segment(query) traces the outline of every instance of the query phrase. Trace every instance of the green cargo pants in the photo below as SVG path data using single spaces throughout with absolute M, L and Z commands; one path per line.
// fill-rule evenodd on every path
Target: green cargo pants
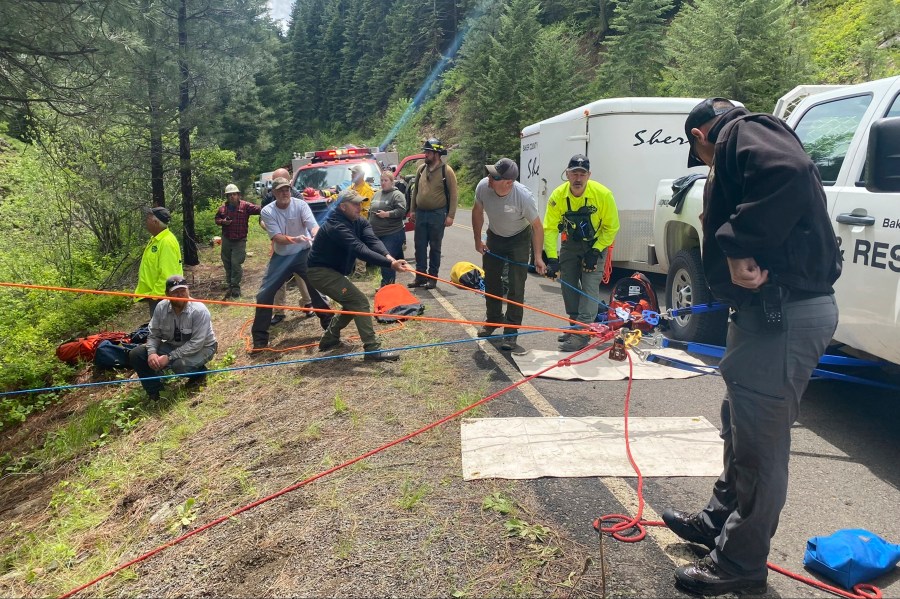
M 347 277 L 332 269 L 323 267 L 310 267 L 307 276 L 311 284 L 321 293 L 338 302 L 343 310 L 354 312 L 371 312 L 370 305 L 368 299 Z M 344 314 L 339 314 L 332 319 L 322 339 L 325 343 L 339 340 L 342 329 L 354 320 L 366 352 L 381 349 L 381 343 L 375 334 L 373 317 L 369 316 L 355 316 Z

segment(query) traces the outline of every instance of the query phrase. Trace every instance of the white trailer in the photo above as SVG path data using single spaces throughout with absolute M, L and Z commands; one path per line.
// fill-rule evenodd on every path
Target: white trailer
M 564 171 L 571 156 L 580 153 L 588 157 L 591 164 L 591 178 L 608 187 L 614 195 L 619 213 L 621 228 L 616 237 L 612 259 L 616 266 L 644 271 L 663 272 L 653 255 L 653 225 L 654 203 L 658 180 L 662 178 L 676 178 L 691 172 L 705 172 L 705 168 L 686 169 L 689 143 L 684 136 L 684 122 L 691 109 L 703 99 L 696 98 L 614 98 L 596 101 L 526 127 L 521 131 L 520 181 L 531 189 L 537 199 L 541 216 L 545 213 L 548 197 L 556 187 L 565 181 Z

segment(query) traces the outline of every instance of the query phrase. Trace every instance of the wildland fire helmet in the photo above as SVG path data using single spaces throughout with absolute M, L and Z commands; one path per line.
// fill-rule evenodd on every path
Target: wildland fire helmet
M 424 143 L 422 149 L 424 151 L 432 151 L 437 153 L 442 156 L 447 155 L 447 151 L 443 143 L 439 139 L 435 138 L 428 138 Z

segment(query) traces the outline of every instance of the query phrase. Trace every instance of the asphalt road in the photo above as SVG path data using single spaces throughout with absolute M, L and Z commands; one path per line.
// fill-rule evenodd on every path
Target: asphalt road
M 789 493 L 770 555 L 771 562 L 806 576 L 802 562 L 807 539 L 845 528 L 865 528 L 896 544 L 900 539 L 900 393 L 831 381 L 812 381 L 804 399 L 800 418 L 794 426 Z M 693 546 L 682 542 L 664 528 L 651 528 L 647 539 L 639 543 L 621 543 L 606 537 L 602 546 L 610 568 L 606 576 L 609 597 L 660 597 L 687 596 L 672 586 L 674 567 L 697 557 Z M 636 512 L 636 477 L 624 478 L 548 478 L 531 481 L 558 527 L 582 542 L 601 549 L 591 523 L 599 514 Z M 595 382 L 537 379 L 531 384 L 536 393 L 511 392 L 488 406 L 493 416 L 538 416 L 554 412 L 564 416 L 622 416 L 626 382 Z M 703 416 L 717 427 L 724 384 L 714 375 L 681 380 L 636 381 L 631 391 L 631 416 Z M 668 506 L 691 511 L 704 507 L 715 479 L 681 477 L 644 479 L 645 518 L 653 520 Z M 476 367 L 491 373 L 496 389 L 521 378 L 508 356 L 482 342 L 456 346 L 454 351 L 460 361 L 471 358 Z M 417 290 L 433 315 L 449 307 L 468 320 L 484 319 L 484 299 L 476 294 L 440 283 L 436 291 Z M 446 232 L 440 276 L 448 280 L 452 264 L 464 259 L 480 265 L 480 258 L 474 249 L 470 211 L 459 210 L 455 225 Z M 558 314 L 563 313 L 560 284 L 532 273 L 526 285 L 526 304 Z M 826 597 L 830 594 L 770 572 L 768 597 Z M 519 343 L 529 349 L 556 349 L 555 332 L 520 335 Z M 900 567 L 878 580 L 885 597 L 900 597 Z M 560 321 L 526 310 L 525 323 L 559 327 Z M 412 260 L 414 251 L 410 232 L 406 257 Z M 656 285 L 664 286 L 664 277 L 652 277 Z M 629 273 L 614 272 L 612 282 Z M 608 288 L 601 293 L 601 300 L 610 297 Z M 900 385 L 900 376 L 891 381 Z

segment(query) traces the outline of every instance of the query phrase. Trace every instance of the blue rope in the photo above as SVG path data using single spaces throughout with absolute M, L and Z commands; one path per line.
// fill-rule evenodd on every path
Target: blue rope
M 605 302 L 585 293 L 581 290 L 565 281 L 560 277 L 557 277 L 557 279 L 561 284 L 566 286 L 595 303 L 600 307 L 606 310 L 609 310 L 609 306 Z M 531 268 L 530 264 L 523 263 L 512 260 L 494 253 L 489 250 L 486 250 L 485 254 L 489 254 L 492 256 L 510 264 Z
M 233 372 L 278 366 L 307 363 L 361 356 L 382 351 L 403 351 L 493 339 L 518 336 L 536 333 L 543 333 L 547 331 L 528 331 L 528 332 L 505 334 L 482 338 L 480 337 L 393 348 L 359 352 L 329 356 L 322 356 L 293 360 L 201 371 L 179 374 L 163 375 L 133 379 L 126 379 L 31 389 L 4 392 L 0 393 L 0 397 L 32 393 L 41 393 L 62 391 L 72 389 L 121 384 L 137 383 L 149 380 L 163 380 L 177 378 L 229 372 Z

